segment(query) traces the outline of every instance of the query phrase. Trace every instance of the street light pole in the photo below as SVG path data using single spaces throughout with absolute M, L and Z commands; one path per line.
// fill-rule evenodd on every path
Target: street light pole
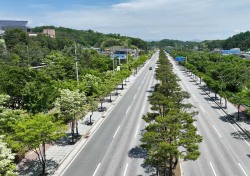
M 78 69 L 78 61 L 76 51 L 76 41 L 75 43 L 75 59 L 76 73 L 77 85 L 79 88 L 79 82 Z
M 128 68 L 128 48 L 127 46 L 126 53 L 127 65 Z
M 113 61 L 113 72 L 114 70 L 114 66 L 115 68 L 114 63 L 114 50 L 112 46 L 111 54 L 111 58 Z

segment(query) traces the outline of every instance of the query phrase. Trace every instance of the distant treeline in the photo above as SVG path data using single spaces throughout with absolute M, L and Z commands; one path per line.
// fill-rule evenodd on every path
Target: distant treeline
M 166 49 L 172 49 L 170 48 L 179 49 L 192 49 L 195 47 L 197 47 L 197 49 L 207 49 L 212 50 L 216 48 L 224 49 L 239 48 L 244 51 L 249 50 L 250 50 L 250 32 L 248 31 L 246 32 L 237 34 L 225 40 L 207 40 L 200 42 L 185 41 L 175 40 L 166 39 L 159 41 L 155 41 L 149 42 L 149 46 L 154 47 L 156 47 Z

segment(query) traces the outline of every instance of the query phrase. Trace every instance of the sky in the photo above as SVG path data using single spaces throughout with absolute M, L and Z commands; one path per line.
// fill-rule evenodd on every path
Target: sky
M 250 30 L 250 0 L 0 0 L 0 20 L 28 20 L 28 27 L 33 27 L 47 25 L 59 26 L 82 30 L 87 30 L 89 29 L 103 33 L 114 33 L 133 37 L 137 37 L 147 41 L 167 39 L 173 39 L 187 41 L 197 41 L 208 40 L 225 39 L 238 33 Z

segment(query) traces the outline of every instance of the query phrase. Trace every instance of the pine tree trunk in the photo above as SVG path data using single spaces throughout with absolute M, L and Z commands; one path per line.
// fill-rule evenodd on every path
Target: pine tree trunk
M 225 98 L 225 108 L 227 108 L 227 98 Z

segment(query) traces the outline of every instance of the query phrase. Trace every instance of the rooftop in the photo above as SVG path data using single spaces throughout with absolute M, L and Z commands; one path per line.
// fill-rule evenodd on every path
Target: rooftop
M 23 21 L 7 20 L 0 20 L 0 29 L 13 28 L 20 28 L 25 29 L 27 28 L 26 24 L 27 26 L 28 21 Z

